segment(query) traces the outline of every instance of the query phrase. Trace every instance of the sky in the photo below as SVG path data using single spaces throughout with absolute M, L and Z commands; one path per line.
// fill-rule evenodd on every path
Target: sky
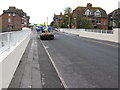
M 10 6 L 15 6 L 16 8 L 23 9 L 23 11 L 27 13 L 28 16 L 30 16 L 30 23 L 43 24 L 45 22 L 47 22 L 47 16 L 48 18 L 48 23 L 52 23 L 50 22 L 54 20 L 53 19 L 54 13 L 59 15 L 61 11 L 63 13 L 64 13 L 64 9 L 67 7 L 71 7 L 73 11 L 76 7 L 81 6 L 85 6 L 88 4 L 86 3 L 91 3 L 93 7 L 100 7 L 104 9 L 105 11 L 106 9 L 107 14 L 118 8 L 118 1 L 119 3 L 119 8 L 120 6 L 120 2 L 119 2 L 120 0 L 1 0 L 0 10 L 0 14 L 4 13 L 3 12 L 3 10 L 7 10 L 9 7 Z

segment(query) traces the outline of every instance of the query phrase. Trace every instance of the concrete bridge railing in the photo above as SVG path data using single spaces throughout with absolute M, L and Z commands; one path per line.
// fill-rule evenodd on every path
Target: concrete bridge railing
M 3 88 L 8 88 L 9 85 L 11 81 L 18 66 L 24 52 L 30 39 L 31 35 L 31 31 L 30 29 L 26 29 L 26 31 L 24 30 L 19 32 L 19 33 L 17 32 L 13 34 L 12 34 L 11 38 L 14 40 L 11 40 L 11 44 L 9 45 L 11 46 L 7 45 L 6 46 L 6 49 L 6 50 L 0 54 L 0 90 Z M 5 44 L 9 44 L 7 43 L 3 43 Z M 16 41 L 17 43 L 14 42 Z M 8 46 L 10 48 L 7 47 Z
M 104 40 L 113 42 L 120 43 L 120 38 L 119 40 L 120 36 L 119 38 L 120 34 L 120 28 L 116 28 L 111 31 L 109 31 L 105 30 L 107 31 L 99 30 L 100 31 L 92 30 L 91 31 L 89 30 L 90 31 L 83 29 L 60 29 L 61 32 L 71 33 L 72 34 L 76 34 L 82 37 L 93 38 L 93 39 Z M 93 32 L 94 31 L 96 32 Z

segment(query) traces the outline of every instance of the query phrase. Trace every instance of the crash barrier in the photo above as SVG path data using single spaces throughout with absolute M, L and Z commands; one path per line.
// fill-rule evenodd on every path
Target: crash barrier
M 120 28 L 115 28 L 112 30 L 103 30 L 89 29 L 60 29 L 61 32 L 71 33 L 72 34 L 76 34 L 82 37 L 93 38 L 93 39 L 104 40 L 113 42 L 120 43 L 120 40 L 119 42 L 120 39 L 119 39 L 118 39 L 120 35 Z
M 25 29 L 27 30 L 24 30 L 16 32 L 6 33 L 0 35 L 2 35 L 2 39 L 1 41 L 3 42 L 1 46 L 1 48 L 5 47 L 4 48 L 4 50 L 2 49 L 2 53 L 0 54 L 0 90 L 1 90 L 1 88 L 8 88 L 9 85 L 12 79 L 18 65 L 20 61 L 25 50 L 30 39 L 31 34 L 31 30 L 29 29 Z M 5 40 L 4 38 L 5 36 Z

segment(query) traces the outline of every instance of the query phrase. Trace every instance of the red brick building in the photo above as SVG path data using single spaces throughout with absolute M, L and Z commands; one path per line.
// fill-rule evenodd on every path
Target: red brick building
M 62 23 L 64 22 L 63 18 L 64 14 L 63 16 L 61 12 L 60 15 L 58 15 L 54 14 L 53 20 L 53 24 L 56 24 L 58 26 L 56 27 L 61 27 Z
M 80 19 L 85 19 L 89 20 L 90 23 L 92 23 L 92 25 L 94 28 L 95 29 L 108 29 L 108 18 L 106 12 L 106 11 L 99 7 L 92 7 L 92 4 L 90 3 L 88 3 L 86 7 L 77 7 L 75 10 L 74 9 L 71 17 L 73 19 L 70 21 L 74 22 L 71 24 L 72 28 L 77 28 L 77 20 Z
M 9 9 L 7 10 L 3 10 L 3 13 L 0 17 L 2 25 L 1 24 L 2 28 L 2 32 L 12 31 L 10 30 L 15 31 L 22 30 L 23 27 L 28 27 L 29 23 L 29 21 L 30 17 L 28 16 L 27 15 L 24 11 L 23 13 L 23 10 L 15 8 L 16 7 L 9 7 Z
M 108 20 L 109 25 L 109 29 L 116 28 L 120 28 L 120 8 L 117 9 L 108 14 L 108 19 L 109 21 Z

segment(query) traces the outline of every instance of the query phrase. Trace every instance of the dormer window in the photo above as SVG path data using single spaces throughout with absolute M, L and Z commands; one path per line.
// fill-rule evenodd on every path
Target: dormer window
M 90 16 L 91 14 L 91 12 L 88 8 L 85 12 L 86 17 L 87 16 Z
M 10 12 L 8 15 L 9 16 L 11 16 Z
M 15 16 L 15 13 L 13 13 L 13 16 Z
M 97 9 L 94 13 L 95 16 L 97 17 L 101 16 L 101 12 L 98 10 Z

